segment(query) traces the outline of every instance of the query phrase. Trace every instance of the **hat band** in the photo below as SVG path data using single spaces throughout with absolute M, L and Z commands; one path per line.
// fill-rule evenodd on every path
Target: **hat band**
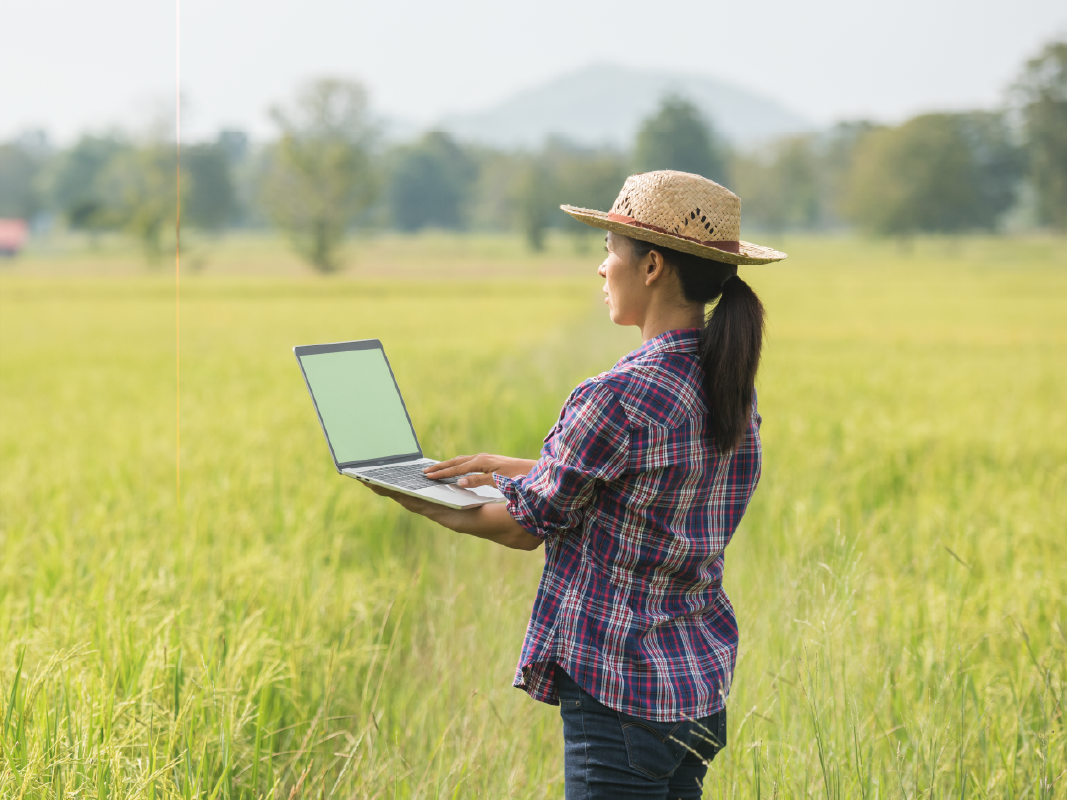
M 696 238 L 672 232 L 656 226 L 641 222 L 631 217 L 610 212 L 607 216 L 608 220 L 638 227 L 674 237 L 683 239 L 724 251 L 736 254 L 740 254 L 740 243 L 737 239 L 732 241 L 726 240 L 715 241 L 711 240 L 700 240 Z

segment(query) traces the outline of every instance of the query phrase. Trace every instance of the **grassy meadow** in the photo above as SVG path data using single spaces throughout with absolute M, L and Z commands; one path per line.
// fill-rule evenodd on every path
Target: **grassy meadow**
M 636 330 L 613 328 L 600 302 L 599 248 L 556 239 L 545 254 L 528 255 L 516 239 L 431 235 L 357 242 L 353 269 L 328 279 L 308 274 L 277 242 L 251 238 L 195 243 L 181 289 L 181 500 L 175 482 L 175 316 L 173 264 L 147 270 L 119 243 L 41 248 L 0 267 L 0 798 L 559 798 L 563 796 L 561 727 L 557 711 L 510 687 L 543 559 L 452 534 L 407 514 L 335 472 L 293 357 L 292 345 L 366 337 L 382 338 L 426 453 L 439 458 L 481 450 L 533 457 L 571 388 L 639 344 Z M 784 264 L 743 269 L 769 309 L 769 335 L 758 385 L 766 466 L 754 501 L 727 552 L 725 586 L 739 614 L 741 646 L 729 707 L 729 743 L 704 784 L 708 798 L 1067 798 L 1067 241 L 1060 239 L 932 239 L 908 246 L 850 239 L 788 237 L 768 242 L 792 253 Z

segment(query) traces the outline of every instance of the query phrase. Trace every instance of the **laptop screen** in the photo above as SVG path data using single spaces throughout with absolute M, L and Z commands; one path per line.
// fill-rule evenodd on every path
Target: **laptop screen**
M 380 345 L 376 340 L 332 346 L 313 346 L 296 350 L 336 462 L 342 464 L 405 455 L 419 455 L 419 446 L 391 371 Z M 355 347 L 359 349 L 338 349 L 328 353 L 320 351 L 334 347 Z

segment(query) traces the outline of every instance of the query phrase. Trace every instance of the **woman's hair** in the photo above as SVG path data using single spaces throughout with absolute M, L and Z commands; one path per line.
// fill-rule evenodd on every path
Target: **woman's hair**
M 641 259 L 655 249 L 678 275 L 687 302 L 707 304 L 719 298 L 711 314 L 706 315 L 700 338 L 699 351 L 709 412 L 709 432 L 721 451 L 725 453 L 734 451 L 742 441 L 751 419 L 754 385 L 760 359 L 764 329 L 764 309 L 755 292 L 738 276 L 736 266 L 692 255 L 628 237 L 636 257 Z

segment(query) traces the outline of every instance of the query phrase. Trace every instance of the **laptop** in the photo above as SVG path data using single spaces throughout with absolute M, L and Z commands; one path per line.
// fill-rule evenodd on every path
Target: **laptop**
M 330 344 L 298 346 L 293 348 L 338 472 L 366 483 L 377 485 L 457 509 L 471 508 L 503 500 L 503 495 L 494 487 L 460 488 L 455 478 L 432 481 L 422 473 L 424 467 L 437 461 L 424 457 L 380 339 L 368 339 Z

